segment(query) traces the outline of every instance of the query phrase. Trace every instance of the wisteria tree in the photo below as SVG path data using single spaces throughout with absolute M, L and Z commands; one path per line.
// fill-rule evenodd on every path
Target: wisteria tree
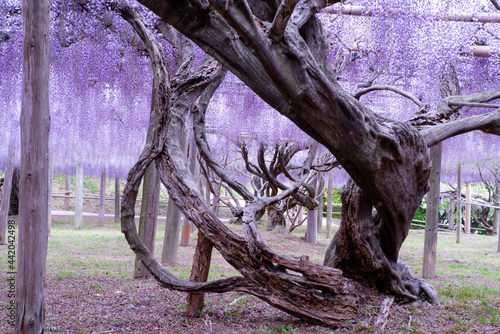
M 451 136 L 474 130 L 498 134 L 499 111 L 482 115 L 453 120 L 463 106 L 477 106 L 500 97 L 498 89 L 465 96 L 452 95 L 440 102 L 436 113 L 430 112 L 428 106 L 410 94 L 405 96 L 418 105 L 419 114 L 407 121 L 389 118 L 373 111 L 360 101 L 361 96 L 373 90 L 389 90 L 405 95 L 399 88 L 373 85 L 374 80 L 368 80 L 367 89 L 349 94 L 341 85 L 340 79 L 346 66 L 345 58 L 340 51 L 332 58 L 330 40 L 325 37 L 323 23 L 316 13 L 334 2 L 300 0 L 278 2 L 254 0 L 222 1 L 154 1 L 140 0 L 143 4 L 180 32 L 192 40 L 219 62 L 208 58 L 197 70 L 170 77 L 165 56 L 155 42 L 156 37 L 132 9 L 120 3 L 105 7 L 117 9 L 134 27 L 142 39 L 153 69 L 152 109 L 146 145 L 137 163 L 130 172 L 123 199 L 122 228 L 131 246 L 159 282 L 166 287 L 193 293 L 239 291 L 248 292 L 306 321 L 341 326 L 348 320 L 356 318 L 367 302 L 380 297 L 379 291 L 406 300 L 413 300 L 423 291 L 434 301 L 437 297 L 432 287 L 423 281 L 412 276 L 405 265 L 398 262 L 399 250 L 408 233 L 412 217 L 428 187 L 430 164 L 428 148 Z M 234 213 L 243 222 L 245 237 L 235 234 L 223 224 L 203 201 L 178 140 L 184 130 L 188 112 L 201 116 L 224 73 L 221 64 L 238 77 L 266 102 L 330 151 L 352 178 L 343 191 L 343 218 L 341 228 L 330 247 L 323 266 L 311 263 L 305 255 L 298 261 L 275 254 L 260 239 L 255 220 L 258 211 L 297 193 L 305 184 L 305 176 L 311 167 L 307 160 L 292 186 L 268 197 L 252 195 L 231 175 L 220 169 L 216 161 L 207 164 L 233 189 L 238 189 L 246 203 Z M 172 275 L 156 260 L 138 237 L 134 221 L 134 205 L 141 179 L 149 165 L 154 162 L 171 197 L 202 233 L 243 276 L 205 283 L 182 280 Z M 75 74 L 71 78 L 73 91 L 83 92 L 81 110 L 98 100 L 92 92 L 108 90 L 103 83 L 106 71 L 127 84 L 112 86 L 119 96 L 144 96 L 144 57 L 128 57 L 125 46 L 106 48 L 113 43 L 109 42 L 100 51 L 113 56 L 104 58 L 96 80 Z M 61 47 L 72 49 L 79 43 L 78 38 L 87 38 L 98 30 L 90 24 L 72 26 L 61 38 Z M 81 140 L 104 120 L 77 109 Z M 118 109 L 104 114 L 127 127 L 138 127 L 137 114 L 129 118 Z M 357 68 L 358 60 L 375 52 L 360 45 L 346 58 Z M 140 137 L 131 128 L 128 136 L 122 136 L 112 142 L 119 143 L 119 152 Z M 91 47 L 83 47 L 73 60 L 75 69 L 89 59 Z M 408 56 L 410 61 L 399 69 L 412 77 L 418 72 L 417 60 Z M 56 52 L 61 61 L 54 66 L 61 82 L 68 76 L 60 69 L 67 66 L 63 52 Z M 205 160 L 210 161 L 209 150 L 203 148 L 203 125 L 198 123 L 197 135 L 200 152 L 206 152 Z M 383 7 L 385 3 L 415 3 L 409 0 L 360 1 Z M 132 80 L 124 74 L 128 67 L 138 68 Z M 107 35 L 100 30 L 97 39 L 108 41 Z M 120 103 L 138 107 L 133 98 Z M 108 16 L 101 19 L 106 27 L 111 27 Z M 76 14 L 60 11 L 61 16 Z M 94 2 L 78 0 L 81 5 Z M 378 215 L 371 215 L 374 207 Z
M 176 139 L 182 126 L 181 115 L 176 108 L 166 105 L 160 111 L 159 121 L 149 125 L 156 128 L 156 134 L 131 172 L 124 196 L 122 226 L 133 249 L 164 286 L 184 291 L 245 291 L 305 320 L 340 326 L 345 320 L 354 318 L 368 296 L 373 294 L 372 287 L 404 299 L 415 299 L 423 291 L 432 301 L 437 298 L 435 290 L 424 281 L 413 277 L 406 266 L 398 262 L 399 250 L 408 233 L 412 217 L 427 190 L 430 167 L 428 148 L 452 136 L 474 130 L 499 134 L 500 111 L 448 122 L 446 115 L 425 112 L 412 122 L 403 122 L 374 113 L 354 96 L 344 91 L 327 65 L 328 46 L 321 23 L 314 14 L 332 2 L 312 1 L 269 2 L 259 1 L 141 1 L 142 3 L 217 59 L 268 103 L 329 150 L 352 178 L 343 191 L 342 224 L 324 261 L 343 270 L 311 264 L 305 256 L 298 262 L 279 256 L 266 247 L 259 237 L 255 222 L 255 212 L 276 199 L 258 199 L 241 212 L 246 238 L 237 236 L 224 226 L 204 203 L 192 177 L 186 167 Z M 174 277 L 158 263 L 136 237 L 132 210 L 139 179 L 148 163 L 154 159 L 159 169 L 162 179 L 172 197 L 184 213 L 243 276 L 209 283 L 187 282 Z M 499 89 L 480 94 L 449 97 L 446 101 L 463 105 L 486 102 L 499 97 Z M 376 218 L 372 214 L 373 206 L 377 212 Z

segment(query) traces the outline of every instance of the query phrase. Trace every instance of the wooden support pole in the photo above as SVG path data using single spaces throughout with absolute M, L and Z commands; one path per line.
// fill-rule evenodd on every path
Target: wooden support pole
M 138 234 L 141 239 L 150 252 L 154 253 L 154 246 L 156 234 L 157 221 L 160 190 L 160 180 L 159 173 L 154 163 L 151 163 L 145 172 L 143 184 L 143 192 L 140 217 Z M 141 278 L 148 277 L 150 273 L 144 265 L 142 261 L 136 256 L 134 272 L 134 278 Z
M 105 208 L 106 188 L 106 173 L 105 169 L 102 169 L 101 173 L 100 186 L 99 208 L 98 224 L 99 228 L 104 226 L 105 214 Z
M 457 210 L 456 237 L 456 243 L 460 243 L 461 229 L 461 177 L 461 166 L 459 163 L 457 173 Z
M 66 196 L 70 196 L 71 195 L 70 190 L 70 176 L 67 174 L 65 174 L 65 194 Z M 63 205 L 64 210 L 68 211 L 69 209 L 69 198 L 64 198 L 64 207 Z
M 208 278 L 211 261 L 213 246 L 212 242 L 204 236 L 202 232 L 198 230 L 198 237 L 197 244 L 194 256 L 190 280 L 198 282 L 206 282 Z M 187 307 L 186 311 L 187 315 L 192 317 L 197 316 L 199 311 L 203 309 L 204 305 L 204 293 L 188 293 L 187 300 Z
M 8 151 L 6 171 L 5 170 L 3 189 L 0 194 L 1 195 L 0 212 L 0 245 L 5 245 L 6 243 L 7 228 L 8 222 L 8 217 L 10 206 L 10 200 L 12 188 L 13 180 L 14 169 L 14 165 L 16 153 L 14 145 L 9 145 L 9 149 Z
M 319 179 L 320 179 L 318 187 L 318 192 L 320 191 L 322 192 L 317 195 L 319 196 L 318 200 L 319 204 L 318 206 L 317 221 L 317 232 L 321 232 L 323 223 L 323 213 L 324 199 L 323 195 L 324 185 L 325 181 L 323 175 L 318 175 Z
M 449 199 L 449 207 L 447 215 L 448 219 L 448 228 L 450 231 L 453 230 L 454 226 L 454 218 L 455 206 L 455 202 L 454 198 L 455 194 L 452 194 Z
M 431 173 L 429 178 L 430 188 L 429 192 L 427 194 L 427 204 L 425 228 L 424 253 L 423 258 L 423 265 L 422 278 L 432 279 L 435 278 L 435 273 L 437 249 L 437 239 L 439 215 L 440 191 L 441 156 L 442 154 L 442 143 L 438 143 L 430 148 L 430 155 L 432 163 Z
M 177 258 L 181 223 L 181 213 L 179 209 L 172 198 L 169 198 L 167 207 L 166 224 L 162 251 L 161 262 L 168 265 L 175 265 Z M 179 140 L 180 147 L 184 154 L 187 155 L 187 148 L 189 135 L 188 131 L 183 131 Z
M 189 169 L 195 178 L 197 178 L 197 149 L 194 137 L 189 140 L 188 153 L 188 157 Z M 181 237 L 180 246 L 186 247 L 189 246 L 192 226 L 195 226 L 189 220 L 184 217 L 182 220 Z
M 76 172 L 75 183 L 76 181 L 75 190 L 75 217 L 74 215 L 75 228 L 79 229 L 82 227 L 83 217 L 83 172 L 83 164 L 79 163 L 76 168 Z
M 466 196 L 465 213 L 465 223 L 464 230 L 465 228 L 465 233 L 470 233 L 471 221 L 471 204 L 469 203 L 471 198 L 471 183 L 467 181 L 466 186 Z
M 116 176 L 115 179 L 115 216 L 114 218 L 115 224 L 120 224 L 120 193 L 121 195 L 120 186 L 120 180 L 118 176 Z
M 19 198 L 19 216 L 16 291 L 15 292 L 16 318 L 14 332 L 19 334 L 32 333 L 44 333 L 45 309 L 44 311 L 46 264 L 48 237 L 48 214 L 49 146 L 50 124 L 49 93 L 50 59 L 49 0 L 23 0 L 22 5 L 23 26 L 22 93 L 20 125 L 21 133 L 21 168 Z
M 333 192 L 333 170 L 328 171 L 328 178 L 327 199 L 327 211 L 326 232 L 326 238 L 330 238 L 331 236 L 332 222 L 332 214 L 333 198 L 332 200 Z

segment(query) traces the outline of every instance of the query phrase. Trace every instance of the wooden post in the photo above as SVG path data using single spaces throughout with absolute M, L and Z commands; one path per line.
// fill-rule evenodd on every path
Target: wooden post
M 179 239 L 179 233 L 180 225 L 181 213 L 173 200 L 170 197 L 167 205 L 166 224 L 162 253 L 161 262 L 165 264 L 171 265 L 175 265 L 177 256 L 177 250 Z
M 182 222 L 181 237 L 180 246 L 186 247 L 189 246 L 190 242 L 191 227 L 191 223 L 187 218 L 183 217 Z
M 465 233 L 470 233 L 471 219 L 471 207 L 470 203 L 466 203 L 465 206 Z M 470 202 L 471 196 L 471 184 L 472 183 L 468 182 L 466 184 L 466 201 L 469 202 Z
M 191 281 L 202 282 L 207 282 L 211 260 L 213 245 L 199 230 L 198 232 L 198 239 L 193 261 L 192 269 L 190 279 Z M 203 309 L 204 305 L 204 293 L 188 293 L 187 300 L 187 307 L 186 311 L 187 315 L 193 317 L 198 315 L 198 311 Z
M 427 204 L 425 228 L 424 255 L 423 256 L 423 270 L 422 274 L 423 278 L 431 279 L 435 278 L 436 256 L 437 252 L 437 239 L 439 215 L 440 191 L 441 153 L 442 155 L 442 144 L 439 143 L 430 148 L 430 155 L 432 163 L 431 173 L 429 178 L 430 188 L 429 192 L 427 194 Z
M 197 179 L 197 150 L 195 141 L 193 136 L 189 141 L 188 151 L 188 155 L 189 169 L 193 176 Z M 181 240 L 180 245 L 184 247 L 189 246 L 192 226 L 195 226 L 185 216 L 182 220 L 181 236 Z
M 323 218 L 323 210 L 324 202 L 323 191 L 322 193 L 318 193 L 319 199 L 318 197 L 319 206 L 318 204 L 317 221 L 317 232 L 320 232 L 322 228 Z M 324 185 L 325 181 L 323 175 L 318 175 L 319 181 L 320 179 L 317 192 L 324 190 Z
M 9 145 L 6 170 L 4 177 L 4 182 L 3 189 L 0 194 L 1 195 L 0 212 L 0 245 L 5 245 L 6 243 L 7 228 L 8 222 L 8 217 L 10 206 L 10 200 L 13 181 L 14 167 L 16 153 L 14 145 Z
M 461 166 L 459 163 L 457 173 L 457 211 L 456 236 L 456 243 L 460 243 L 461 225 Z
M 49 167 L 48 188 L 48 233 L 50 236 L 51 228 L 51 215 L 52 207 L 53 187 L 53 155 L 54 155 L 52 151 L 51 150 L 49 157 Z
M 449 207 L 447 217 L 448 215 L 448 228 L 450 231 L 453 230 L 454 224 L 454 219 L 455 203 L 454 198 L 455 194 L 452 194 L 449 199 Z
M 70 176 L 67 174 L 65 174 L 65 196 L 69 196 L 71 195 L 70 190 Z M 64 210 L 68 211 L 69 209 L 69 203 L 70 201 L 68 197 L 64 198 L 64 207 L 63 205 Z
M 160 191 L 160 180 L 159 173 L 154 162 L 148 166 L 144 176 L 143 191 L 138 235 L 150 252 L 154 253 L 154 247 L 156 232 L 158 211 L 158 207 Z M 140 259 L 136 255 L 134 274 L 134 278 L 149 277 L 149 272 Z
M 105 214 L 105 208 L 106 188 L 106 173 L 105 169 L 102 169 L 101 174 L 100 187 L 99 208 L 98 224 L 99 228 L 104 226 Z
M 27 333 L 44 333 L 44 313 L 46 263 L 48 236 L 48 181 L 50 118 L 49 95 L 50 48 L 49 35 L 49 0 L 22 0 L 22 11 L 24 26 L 21 117 L 20 125 L 21 131 L 21 167 L 20 184 L 17 268 L 16 291 L 16 319 L 14 332 L 22 334 Z
M 332 214 L 333 198 L 332 200 L 333 192 L 333 170 L 328 171 L 328 178 L 327 199 L 327 211 L 326 232 L 326 238 L 330 238 L 331 236 L 332 222 Z
M 211 259 L 213 247 L 213 243 L 200 231 L 198 231 L 198 238 L 192 265 L 190 280 L 198 282 L 205 282 L 208 280 L 208 276 L 211 263 Z M 186 313 L 189 316 L 193 317 L 197 316 L 199 311 L 203 309 L 204 305 L 204 293 L 188 293 Z M 212 209 L 216 209 L 213 206 Z
M 120 193 L 121 195 L 120 188 L 120 180 L 118 176 L 116 176 L 115 179 L 115 215 L 114 220 L 116 224 L 120 224 Z
M 75 205 L 74 216 L 75 228 L 79 229 L 82 227 L 83 215 L 83 166 L 80 162 L 76 168 L 76 172 L 75 183 L 76 181 L 75 190 Z

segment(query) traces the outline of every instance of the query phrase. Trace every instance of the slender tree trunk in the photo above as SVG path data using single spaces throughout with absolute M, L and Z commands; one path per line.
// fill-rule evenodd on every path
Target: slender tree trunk
M 71 195 L 70 190 L 70 176 L 67 174 L 65 174 L 65 196 L 69 196 Z M 64 207 L 63 205 L 64 210 L 68 211 L 69 209 L 69 202 L 70 202 L 69 198 L 65 197 L 64 200 Z
M 10 200 L 13 181 L 14 168 L 15 154 L 16 154 L 14 145 L 9 145 L 9 147 L 6 170 L 4 177 L 4 182 L 3 189 L 0 194 L 1 194 L 0 213 L 0 245 L 6 244 L 6 240 L 9 211 L 10 209 Z
M 332 214 L 333 198 L 332 200 L 333 192 L 333 170 L 328 171 L 328 178 L 327 199 L 327 212 L 326 233 L 326 238 L 330 238 L 331 236 L 332 222 Z
M 120 222 L 120 193 L 121 195 L 120 186 L 120 180 L 118 176 L 116 176 L 115 179 L 115 215 L 114 220 L 116 224 L 119 224 Z
M 323 223 L 323 212 L 324 200 L 323 193 L 317 195 L 319 195 L 318 201 L 319 203 L 318 207 L 317 220 L 317 233 L 321 232 Z M 320 179 L 318 187 L 318 191 L 323 191 L 324 189 L 324 183 L 325 181 L 323 175 L 318 175 L 319 179 Z
M 100 188 L 99 207 L 98 227 L 102 227 L 104 226 L 105 214 L 105 209 L 106 189 L 106 172 L 104 168 L 101 172 Z
M 442 153 L 442 144 L 440 143 L 430 148 L 430 153 L 432 164 L 431 173 L 429 179 L 430 185 L 430 189 L 427 195 L 427 204 L 425 228 L 425 234 L 422 278 L 432 279 L 435 278 L 435 273 L 437 249 L 437 241 L 439 214 L 440 192 L 441 157 Z
M 82 164 L 78 164 L 76 168 L 76 172 L 75 181 L 76 182 L 75 189 L 75 205 L 74 216 L 75 228 L 79 229 L 82 227 L 83 215 L 83 177 L 84 173 Z
M 24 39 L 23 46 L 23 81 L 21 117 L 21 156 L 20 203 L 18 239 L 18 254 L 16 292 L 16 333 L 44 333 L 44 305 L 45 293 L 44 289 L 48 235 L 48 196 L 49 135 L 50 129 L 49 93 L 49 63 L 50 59 L 49 40 L 49 1 L 43 1 L 23 0 Z
M 471 206 L 469 202 L 470 202 L 471 194 L 470 195 L 471 189 L 471 183 L 467 181 L 466 186 L 466 195 L 465 214 L 465 224 L 464 229 L 465 233 L 470 233 L 471 231 L 470 226 L 471 228 Z
M 50 152 L 49 160 L 49 164 L 48 189 L 48 233 L 50 236 L 51 228 L 51 215 L 52 209 L 53 189 L 53 152 Z
M 154 163 L 151 163 L 148 168 L 144 176 L 143 187 L 143 192 L 139 225 L 139 236 L 150 252 L 154 253 L 154 247 L 156 232 L 158 211 L 158 207 L 160 191 L 160 180 L 158 171 Z M 140 259 L 136 256 L 134 274 L 134 278 L 149 277 L 149 272 Z
M 461 207 L 462 209 L 461 198 L 461 166 L 459 163 L 457 173 L 457 210 L 456 237 L 456 243 L 460 243 L 461 231 L 461 217 L 462 213 Z

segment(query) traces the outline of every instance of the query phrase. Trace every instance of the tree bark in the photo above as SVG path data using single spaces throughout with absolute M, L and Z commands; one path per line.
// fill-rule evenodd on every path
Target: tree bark
M 437 242 L 439 215 L 440 193 L 441 156 L 442 154 L 442 144 L 440 143 L 430 148 L 432 164 L 431 174 L 429 179 L 430 185 L 430 189 L 427 195 L 427 204 L 425 228 L 424 253 L 423 258 L 423 265 L 422 278 L 431 279 L 435 278 L 436 261 L 437 251 Z
M 330 266 L 341 269 L 344 275 L 385 292 L 407 298 L 416 298 L 422 291 L 432 300 L 437 300 L 437 294 L 433 287 L 426 282 L 412 276 L 409 269 L 405 264 L 397 262 L 392 256 L 392 248 L 387 248 L 384 244 L 388 239 L 384 230 L 388 228 L 378 213 L 372 211 L 372 203 L 352 180 L 351 178 L 341 191 L 342 205 L 342 218 L 340 227 L 326 252 L 324 265 Z
M 74 216 L 75 228 L 79 229 L 82 227 L 83 217 L 83 183 L 84 173 L 82 164 L 78 164 L 76 168 L 75 185 L 75 205 Z
M 20 204 L 18 238 L 18 254 L 16 292 L 16 333 L 44 333 L 44 304 L 45 294 L 44 289 L 48 235 L 48 181 L 50 116 L 49 105 L 49 72 L 50 68 L 49 15 L 49 1 L 43 1 L 23 0 L 24 39 L 23 44 L 23 88 L 21 114 L 21 155 Z
M 159 174 L 155 165 L 151 163 L 144 176 L 143 187 L 143 192 L 140 217 L 139 226 L 139 236 L 145 245 L 151 253 L 154 253 L 154 247 L 156 232 L 158 211 L 158 207 L 160 191 L 160 183 Z M 137 256 L 136 257 L 134 271 L 134 278 L 141 278 L 148 277 L 150 273 L 147 268 Z
M 274 205 L 269 207 L 268 208 L 268 215 L 267 230 L 273 230 L 278 227 L 281 228 L 286 228 L 286 223 L 284 215 L 284 207 L 283 207 L 279 205 Z
M 13 181 L 14 168 L 15 156 L 15 148 L 13 145 L 9 145 L 9 149 L 8 153 L 6 169 L 5 173 L 4 178 L 3 190 L 1 191 L 0 216 L 0 245 L 5 245 L 6 243 L 7 229 L 9 212 L 10 208 L 10 200 Z
M 104 168 L 101 172 L 100 187 L 99 208 L 98 224 L 99 228 L 104 226 L 105 214 L 105 209 L 106 189 L 106 172 Z

